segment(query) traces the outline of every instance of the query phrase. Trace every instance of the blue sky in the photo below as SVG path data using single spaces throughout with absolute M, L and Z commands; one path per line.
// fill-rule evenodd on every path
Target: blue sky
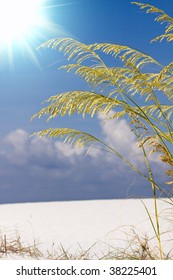
M 168 64 L 173 59 L 172 45 L 164 42 L 162 44 L 156 43 L 150 44 L 150 40 L 163 33 L 164 27 L 154 21 L 154 15 L 147 15 L 128 0 L 81 0 L 75 1 L 52 0 L 45 2 L 44 13 L 56 28 L 49 30 L 43 26 L 40 30 L 36 30 L 30 40 L 30 47 L 38 62 L 34 62 L 30 54 L 21 42 L 15 42 L 12 47 L 13 63 L 10 63 L 8 48 L 0 48 L 0 93 L 1 97 L 0 108 L 1 115 L 0 122 L 0 203 L 38 201 L 88 199 L 121 198 L 145 196 L 151 196 L 150 186 L 121 162 L 119 160 L 97 150 L 86 156 L 83 150 L 75 150 L 62 144 L 59 139 L 53 141 L 46 139 L 40 140 L 28 137 L 32 133 L 52 125 L 40 120 L 30 121 L 31 116 L 41 109 L 41 102 L 52 95 L 70 90 L 87 88 L 85 83 L 72 74 L 67 74 L 63 71 L 58 71 L 58 67 L 66 63 L 65 58 L 56 51 L 46 50 L 36 50 L 36 47 L 46 39 L 65 36 L 71 37 L 87 44 L 98 42 L 106 42 L 125 45 L 144 51 L 158 60 L 164 65 Z M 125 151 L 126 157 L 135 158 L 137 165 L 145 172 L 144 166 L 142 165 L 140 152 L 134 149 L 135 141 L 128 129 L 126 122 L 122 121 L 112 123 L 106 126 L 101 117 L 83 119 L 76 116 L 72 118 L 58 118 L 52 122 L 53 126 L 66 127 L 71 127 L 92 133 L 97 136 L 110 140 L 111 144 L 119 145 L 120 151 Z M 173 16 L 171 1 L 166 0 L 157 1 L 142 1 L 156 6 Z M 153 158 L 156 173 L 159 166 Z M 163 176 L 158 174 L 158 181 L 163 182 Z M 112 64 L 114 60 L 107 60 Z

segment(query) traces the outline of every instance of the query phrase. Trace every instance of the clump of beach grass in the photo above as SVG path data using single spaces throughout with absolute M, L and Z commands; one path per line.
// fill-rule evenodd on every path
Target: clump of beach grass
M 155 234 L 158 244 L 160 259 L 164 258 L 162 247 L 161 234 L 158 205 L 157 200 L 160 195 L 164 196 L 168 198 L 170 203 L 173 204 L 172 194 L 173 176 L 173 121 L 172 117 L 173 107 L 173 61 L 164 66 L 149 55 L 131 47 L 107 43 L 96 43 L 87 45 L 71 38 L 54 38 L 42 44 L 39 48 L 48 48 L 57 49 L 64 54 L 71 63 L 61 67 L 68 72 L 72 72 L 84 79 L 91 88 L 91 91 L 87 90 L 79 90 L 66 92 L 51 97 L 45 101 L 49 104 L 32 117 L 39 117 L 46 115 L 49 120 L 57 116 L 71 115 L 76 113 L 81 114 L 84 118 L 87 114 L 93 117 L 97 113 L 101 113 L 107 115 L 107 120 L 124 118 L 128 122 L 132 132 L 135 136 L 139 148 L 142 152 L 145 165 L 147 170 L 147 174 L 141 170 L 121 154 L 118 150 L 94 136 L 85 132 L 70 128 L 51 128 L 35 133 L 41 137 L 46 136 L 53 138 L 59 137 L 64 139 L 64 141 L 79 147 L 84 146 L 89 150 L 92 145 L 97 145 L 122 160 L 150 183 L 152 189 L 155 215 L 154 219 L 152 219 L 147 207 L 144 205 Z M 173 41 L 173 19 L 163 11 L 151 5 L 134 2 L 132 3 L 148 13 L 157 14 L 156 21 L 166 24 L 165 33 L 157 37 L 153 41 L 160 41 L 165 40 L 168 42 Z M 166 172 L 168 179 L 163 186 L 160 186 L 154 174 L 150 158 L 153 153 L 158 156 L 162 166 L 166 166 Z M 109 67 L 101 57 L 105 55 L 112 55 L 115 60 L 115 67 Z
M 13 234 L 13 237 L 9 237 L 8 234 L 1 234 L 0 239 L 0 258 L 6 259 L 10 258 L 11 259 L 21 258 L 32 259 L 38 259 L 43 256 L 41 252 L 38 247 L 38 244 L 34 241 L 32 245 L 30 245 L 26 242 L 22 241 L 22 240 L 19 233 L 15 232 L 15 237 Z

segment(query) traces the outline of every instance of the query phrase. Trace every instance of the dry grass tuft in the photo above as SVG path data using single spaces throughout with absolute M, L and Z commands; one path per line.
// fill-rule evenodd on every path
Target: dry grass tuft
M 33 245 L 27 245 L 23 243 L 19 234 L 16 234 L 16 237 L 13 239 L 8 238 L 6 234 L 5 234 L 1 236 L 0 237 L 0 258 L 21 258 L 34 259 L 38 259 L 43 256 L 41 252 L 38 248 L 37 244 L 34 241 Z
M 160 259 L 159 250 L 159 248 L 155 246 L 153 247 L 150 243 L 150 241 L 148 237 L 147 236 L 141 237 L 135 233 L 135 230 L 133 236 L 126 244 L 125 248 L 112 248 L 112 251 L 107 254 L 103 259 L 107 259 L 124 260 L 156 260 Z M 163 259 L 167 259 L 166 254 Z

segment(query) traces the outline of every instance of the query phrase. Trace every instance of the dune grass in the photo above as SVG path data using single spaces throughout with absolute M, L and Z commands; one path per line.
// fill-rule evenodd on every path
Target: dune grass
M 71 38 L 54 38 L 44 43 L 38 48 L 49 48 L 56 49 L 63 53 L 67 58 L 68 64 L 60 67 L 68 72 L 72 72 L 84 80 L 88 84 L 92 91 L 80 90 L 64 92 L 50 97 L 45 103 L 49 104 L 32 117 L 32 118 L 46 116 L 48 121 L 58 116 L 72 115 L 77 113 L 83 116 L 89 115 L 92 117 L 99 113 L 105 114 L 108 118 L 105 120 L 123 118 L 127 121 L 132 132 L 136 138 L 136 141 L 143 154 L 143 159 L 147 172 L 141 170 L 116 149 L 118 147 L 113 147 L 89 133 L 70 128 L 53 128 L 45 129 L 34 134 L 41 137 L 46 136 L 53 138 L 61 137 L 66 142 L 72 145 L 81 147 L 82 146 L 86 147 L 88 151 L 92 145 L 97 145 L 122 160 L 150 183 L 153 195 L 155 217 L 152 219 L 147 207 L 144 205 L 157 240 L 159 249 L 160 259 L 164 258 L 162 246 L 161 233 L 157 198 L 161 195 L 167 197 L 173 206 L 172 192 L 173 180 L 173 156 L 172 152 L 173 142 L 173 86 L 173 61 L 166 65 L 162 65 L 149 55 L 143 52 L 125 45 L 121 45 L 106 43 L 96 43 L 87 45 Z M 151 5 L 136 2 L 132 2 L 147 13 L 151 13 L 156 14 L 156 21 L 166 24 L 165 32 L 151 41 L 160 41 L 165 40 L 169 42 L 173 40 L 173 19 L 163 11 Z M 166 174 L 168 177 L 163 187 L 157 182 L 157 178 L 154 172 L 150 155 L 154 153 L 158 157 L 162 166 L 166 166 Z M 104 55 L 112 55 L 114 63 L 114 67 L 110 67 L 104 60 Z
M 43 256 L 42 255 L 41 251 L 38 248 L 38 243 L 37 245 L 34 241 L 32 245 L 27 244 L 27 243 L 22 241 L 20 236 L 17 232 L 15 238 L 8 238 L 8 235 L 6 234 L 1 235 L 0 238 L 0 259 L 16 259 L 20 258 L 33 259 L 38 259 Z
M 53 242 L 52 246 L 43 252 L 41 248 L 41 244 L 34 240 L 32 244 L 28 244 L 28 242 L 22 240 L 19 233 L 15 233 L 12 238 L 6 234 L 0 234 L 0 259 L 7 260 L 72 260 L 160 260 L 160 254 L 158 245 L 153 245 L 150 238 L 146 235 L 141 235 L 141 237 L 133 227 L 127 235 L 127 240 L 125 240 L 125 247 L 115 247 L 101 242 L 95 243 L 87 249 L 83 250 L 79 243 L 78 247 L 73 253 L 69 250 L 64 248 L 61 243 L 57 248 Z M 164 253 L 162 250 L 163 260 L 173 260 L 173 248 L 168 253 Z M 107 252 L 102 252 L 102 245 L 107 246 Z M 94 250 L 97 245 L 97 254 Z M 98 249 L 100 246 L 100 252 L 98 255 Z

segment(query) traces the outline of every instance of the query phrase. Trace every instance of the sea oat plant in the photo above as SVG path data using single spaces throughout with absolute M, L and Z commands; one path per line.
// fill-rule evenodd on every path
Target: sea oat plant
M 125 162 L 134 170 L 151 183 L 154 199 L 155 221 L 152 220 L 149 212 L 147 212 L 157 238 L 160 252 L 160 257 L 162 260 L 162 249 L 157 202 L 157 190 L 169 198 L 172 204 L 173 201 L 169 192 L 173 183 L 173 128 L 172 118 L 173 108 L 173 61 L 165 66 L 162 65 L 150 56 L 143 52 L 126 46 L 107 43 L 98 43 L 87 45 L 70 38 L 54 38 L 42 44 L 39 48 L 48 48 L 57 49 L 65 55 L 69 61 L 73 62 L 61 67 L 68 72 L 72 71 L 83 79 L 92 87 L 92 91 L 77 90 L 63 93 L 50 97 L 47 101 L 49 104 L 32 117 L 39 117 L 47 115 L 49 120 L 59 115 L 63 116 L 75 114 L 76 112 L 84 117 L 88 114 L 92 117 L 98 113 L 102 113 L 108 116 L 107 120 L 125 118 L 128 122 L 131 130 L 135 135 L 140 149 L 142 150 L 148 174 L 146 175 L 120 153 L 116 148 L 111 146 L 94 136 L 86 132 L 80 131 L 70 128 L 51 128 L 35 133 L 40 136 L 57 137 L 63 138 L 65 142 L 78 146 L 86 146 L 88 150 L 94 143 L 103 146 L 107 151 L 112 153 Z M 169 42 L 173 40 L 173 19 L 162 11 L 148 4 L 132 2 L 148 13 L 153 13 L 157 14 L 156 21 L 167 24 L 163 35 L 156 37 L 153 41 L 161 41 L 165 39 Z M 153 153 L 158 153 L 161 162 L 166 163 L 167 168 L 166 173 L 170 178 L 164 187 L 159 185 L 154 177 L 149 157 Z M 102 58 L 102 54 L 107 55 L 111 55 L 115 61 L 115 67 L 108 67 Z M 154 64 L 154 73 L 151 70 L 150 64 Z

